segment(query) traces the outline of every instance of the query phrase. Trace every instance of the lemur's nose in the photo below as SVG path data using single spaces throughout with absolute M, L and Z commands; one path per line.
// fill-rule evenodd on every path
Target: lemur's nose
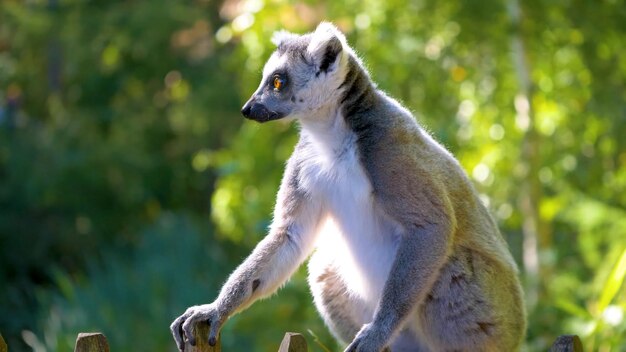
M 241 111 L 242 115 L 247 118 L 250 117 L 251 110 L 252 106 L 252 100 L 250 100 L 244 105 Z

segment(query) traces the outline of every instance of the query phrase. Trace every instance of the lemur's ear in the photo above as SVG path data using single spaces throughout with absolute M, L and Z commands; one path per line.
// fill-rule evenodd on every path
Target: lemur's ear
M 318 26 L 316 30 L 312 35 L 311 41 L 307 48 L 307 51 L 320 72 L 326 72 L 334 70 L 339 62 L 340 55 L 344 49 L 345 37 L 335 26 L 327 22 L 321 22 Z

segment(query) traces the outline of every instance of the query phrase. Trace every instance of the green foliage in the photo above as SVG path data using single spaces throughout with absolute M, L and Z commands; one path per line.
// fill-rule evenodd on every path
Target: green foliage
M 273 49 L 269 39 L 274 30 L 309 31 L 321 20 L 331 20 L 341 27 L 367 64 L 378 85 L 408 106 L 425 126 L 457 156 L 495 216 L 522 269 L 529 305 L 528 351 L 545 350 L 558 334 L 579 333 L 587 350 L 626 350 L 626 291 L 624 283 L 626 255 L 626 102 L 626 4 L 621 0 L 599 1 L 521 2 L 520 25 L 513 25 L 514 0 L 473 2 L 409 1 L 233 1 L 52 1 L 0 2 L 0 300 L 0 329 L 13 351 L 28 350 L 24 342 L 48 350 L 69 350 L 78 331 L 104 330 L 116 351 L 132 350 L 136 336 L 145 343 L 145 350 L 172 350 L 168 322 L 189 305 L 210 302 L 226 277 L 265 233 L 284 164 L 297 138 L 295 128 L 282 122 L 265 125 L 244 122 L 237 111 L 257 85 L 262 64 Z M 223 329 L 225 350 L 276 350 L 284 331 L 312 331 L 322 343 L 313 348 L 337 350 L 311 305 L 303 270 L 276 296 L 233 318 Z M 536 245 L 529 245 L 527 222 L 535 215 L 538 226 Z M 520 77 L 529 79 L 529 91 L 521 90 Z M 525 209 L 524 193 L 532 199 L 531 210 Z M 514 47 L 515 37 L 523 43 L 521 55 Z M 528 72 L 521 71 L 520 56 L 528 64 Z M 519 113 L 527 106 L 532 122 Z
M 40 291 L 38 296 L 39 304 L 47 310 L 42 313 L 43 340 L 31 345 L 43 345 L 48 350 L 68 351 L 72 349 L 78 333 L 86 331 L 103 331 L 108 338 L 112 350 L 127 351 L 135 350 L 154 351 L 171 343 L 167 328 L 173 317 L 188 306 L 202 302 L 208 293 L 217 291 L 217 281 L 205 278 L 223 277 L 228 268 L 221 264 L 226 255 L 223 248 L 213 245 L 213 236 L 205 230 L 207 226 L 206 222 L 193 221 L 187 217 L 164 213 L 153 225 L 142 231 L 134 250 L 106 253 L 99 263 L 91 263 L 85 274 L 73 277 L 60 271 L 55 274 L 55 282 L 60 292 Z M 214 258 L 209 265 L 198 265 L 207 262 L 207 258 Z
M 220 282 L 232 268 L 226 265 L 228 256 L 224 247 L 217 245 L 205 221 L 193 221 L 186 216 L 164 213 L 155 224 L 142 231 L 135 249 L 130 253 L 107 253 L 100 264 L 91 265 L 84 276 L 74 277 L 58 272 L 54 281 L 60 292 L 41 291 L 38 297 L 40 306 L 45 307 L 42 340 L 33 339 L 28 342 L 39 351 L 51 350 L 62 351 L 72 350 L 77 333 L 87 331 L 103 331 L 108 338 L 112 351 L 150 351 L 167 350 L 162 346 L 172 346 L 172 339 L 168 327 L 172 320 L 191 305 L 204 303 L 208 296 L 217 294 Z M 276 351 L 284 332 L 291 329 L 302 331 L 308 327 L 323 332 L 324 327 L 312 308 L 308 297 L 302 294 L 301 289 L 306 283 L 301 272 L 281 293 L 280 299 L 274 298 L 249 310 L 242 319 L 234 317 L 224 329 L 222 343 L 224 350 L 234 350 Z M 259 326 L 263 326 L 263 334 L 258 335 Z

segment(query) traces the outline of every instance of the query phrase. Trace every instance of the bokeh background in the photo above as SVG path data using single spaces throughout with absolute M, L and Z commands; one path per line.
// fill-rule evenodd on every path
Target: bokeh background
M 258 84 L 263 63 L 273 49 L 270 38 L 274 30 L 311 31 L 322 19 L 336 22 L 366 63 L 379 87 L 406 104 L 428 130 L 457 156 L 497 220 L 521 269 L 529 320 L 525 351 L 545 351 L 558 334 L 580 334 L 587 351 L 626 351 L 626 290 L 623 284 L 626 268 L 626 4 L 621 0 L 555 0 L 412 1 L 158 0 L 1 0 L 0 5 L 0 331 L 13 351 L 71 351 L 78 331 L 104 331 L 115 351 L 174 351 L 168 324 L 189 305 L 211 302 L 227 276 L 266 232 L 283 165 L 297 138 L 297 128 L 281 122 L 261 125 L 242 119 L 238 110 Z M 276 351 L 285 331 L 299 331 L 307 335 L 313 351 L 339 350 L 311 305 L 304 267 L 279 293 L 226 323 L 222 334 L 224 351 Z

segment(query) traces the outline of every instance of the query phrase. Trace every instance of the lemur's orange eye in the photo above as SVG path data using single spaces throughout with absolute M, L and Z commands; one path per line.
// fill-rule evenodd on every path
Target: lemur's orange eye
M 275 90 L 279 90 L 284 86 L 284 82 L 280 77 L 276 76 L 273 81 L 273 86 Z

